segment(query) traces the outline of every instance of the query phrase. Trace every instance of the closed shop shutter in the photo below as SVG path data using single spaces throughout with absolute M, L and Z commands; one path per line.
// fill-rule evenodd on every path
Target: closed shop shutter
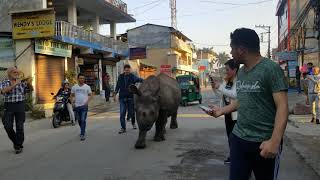
M 40 55 L 36 55 L 36 64 L 37 70 L 36 87 L 38 100 L 38 104 L 42 104 L 51 103 L 53 102 L 52 98 L 51 93 L 57 93 L 57 92 L 61 86 L 61 84 L 64 79 L 64 58 L 51 56 Z

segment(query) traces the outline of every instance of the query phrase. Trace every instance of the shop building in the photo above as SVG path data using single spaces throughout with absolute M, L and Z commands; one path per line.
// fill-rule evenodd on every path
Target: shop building
M 36 103 L 43 104 L 52 103 L 51 92 L 57 92 L 66 76 L 67 73 L 84 73 L 86 77 L 86 83 L 90 86 L 97 95 L 102 91 L 102 77 L 108 72 L 111 85 L 114 86 L 117 76 L 117 72 L 116 63 L 128 56 L 129 49 L 127 43 L 117 39 L 116 28 L 118 23 L 136 22 L 127 12 L 127 5 L 123 2 L 119 0 L 104 0 L 106 1 L 94 0 L 90 1 L 84 0 L 19 0 L 19 3 L 11 1 L 1 1 L 0 8 L 0 13 L 4 20 L 0 27 L 0 32 L 9 34 L 9 38 L 13 36 L 15 46 L 14 47 L 15 56 L 13 64 L 17 66 L 27 76 L 32 76 L 35 89 L 34 95 L 36 98 Z M 100 33 L 102 25 L 108 25 L 102 27 L 110 27 L 110 36 L 104 36 Z M 28 21 L 28 17 L 33 17 L 34 21 Z M 44 29 L 41 31 L 36 31 L 40 27 Z

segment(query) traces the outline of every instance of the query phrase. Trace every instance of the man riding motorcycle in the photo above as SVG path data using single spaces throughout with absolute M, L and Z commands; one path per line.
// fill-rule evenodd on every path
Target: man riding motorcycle
M 75 124 L 75 116 L 71 102 L 70 98 L 71 94 L 71 90 L 69 86 L 69 82 L 66 80 L 65 79 L 62 83 L 62 87 L 60 88 L 58 92 L 55 96 L 55 97 L 60 96 L 64 96 L 67 100 L 68 98 L 67 107 L 72 124 Z

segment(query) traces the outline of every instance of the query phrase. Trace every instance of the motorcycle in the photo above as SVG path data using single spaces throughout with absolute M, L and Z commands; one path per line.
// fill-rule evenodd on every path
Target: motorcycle
M 68 98 L 62 95 L 60 95 L 54 96 L 54 95 L 54 93 L 51 93 L 52 96 L 53 94 L 53 99 L 55 99 L 55 102 L 53 110 L 53 115 L 52 124 L 54 128 L 56 128 L 60 127 L 62 122 L 69 122 L 71 121 L 69 113 L 67 106 L 68 100 Z M 76 122 L 71 122 L 74 127 L 75 123 Z

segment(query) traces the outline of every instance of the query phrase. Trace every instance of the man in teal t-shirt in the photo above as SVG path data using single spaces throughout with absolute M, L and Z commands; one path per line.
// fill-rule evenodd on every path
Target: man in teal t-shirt
M 232 102 L 230 105 L 223 108 L 214 107 L 212 113 L 216 117 L 238 110 L 238 120 L 230 140 L 231 146 L 231 150 L 230 180 L 249 180 L 252 170 L 257 180 L 271 180 L 276 179 L 279 167 L 279 158 L 282 146 L 282 140 L 287 123 L 288 115 L 288 102 L 287 91 L 288 87 L 285 79 L 284 74 L 279 65 L 266 58 L 261 57 L 260 52 L 260 42 L 259 37 L 255 31 L 250 29 L 242 28 L 234 31 L 231 35 L 231 53 L 234 59 L 245 65 L 238 71 L 237 88 L 237 100 Z

